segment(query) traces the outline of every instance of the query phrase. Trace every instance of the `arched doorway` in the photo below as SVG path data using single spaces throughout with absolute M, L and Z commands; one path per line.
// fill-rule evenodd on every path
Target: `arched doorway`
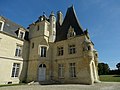
M 38 81 L 45 81 L 46 77 L 46 65 L 45 64 L 41 64 L 39 67 L 38 72 Z

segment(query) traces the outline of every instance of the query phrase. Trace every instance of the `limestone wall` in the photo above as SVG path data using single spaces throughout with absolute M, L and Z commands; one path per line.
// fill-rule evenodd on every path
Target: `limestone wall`
M 25 75 L 26 69 L 26 68 L 23 69 L 23 60 L 27 60 L 28 50 L 27 52 L 28 48 L 28 44 L 26 45 L 24 44 L 24 40 L 21 40 L 11 36 L 7 35 L 3 33 L 0 33 L 0 73 L 1 71 L 0 78 L 0 84 L 7 84 L 9 82 L 15 83 L 19 83 L 20 79 L 20 77 L 21 77 L 21 81 Z M 13 63 L 18 63 L 20 64 L 19 77 L 11 77 L 12 71 Z M 17 44 L 21 45 L 23 48 L 24 53 L 22 53 L 22 57 L 16 57 L 15 54 Z M 22 73 L 22 76 L 21 73 L 23 70 L 24 72 L 25 73 Z

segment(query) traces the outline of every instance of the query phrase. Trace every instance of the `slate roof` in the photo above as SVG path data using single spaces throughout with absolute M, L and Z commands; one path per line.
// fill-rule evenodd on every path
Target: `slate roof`
M 68 8 L 67 11 L 66 15 L 63 22 L 61 26 L 55 26 L 57 27 L 56 30 L 56 43 L 57 41 L 66 40 L 67 38 L 67 34 L 70 26 L 72 26 L 72 29 L 73 27 L 76 34 L 76 36 L 84 34 L 83 30 L 80 25 L 78 20 L 73 6 L 72 6 Z
M 16 31 L 20 28 L 24 28 L 26 30 L 25 37 L 26 41 L 28 38 L 28 32 L 23 26 L 19 25 L 8 19 L 2 16 L 0 16 L 1 17 L 5 20 L 3 30 L 3 32 L 13 36 L 15 37 L 19 37 L 16 35 L 18 35 L 18 31 Z

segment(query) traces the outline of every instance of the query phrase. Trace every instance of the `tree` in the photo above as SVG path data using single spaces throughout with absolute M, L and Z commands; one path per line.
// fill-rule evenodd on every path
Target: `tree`
M 117 67 L 120 72 L 120 63 L 117 63 L 116 67 Z
M 110 69 L 108 65 L 108 64 L 103 63 L 99 63 L 98 66 L 98 74 L 100 75 L 104 75 L 109 74 Z

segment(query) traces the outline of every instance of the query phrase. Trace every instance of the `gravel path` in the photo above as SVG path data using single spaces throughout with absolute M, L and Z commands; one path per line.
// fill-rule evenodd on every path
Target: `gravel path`
M 100 82 L 102 83 L 98 83 L 93 85 L 86 85 L 74 84 L 60 85 L 22 85 L 18 86 L 20 85 L 16 86 L 12 86 L 0 87 L 0 90 L 120 90 L 120 82 Z

